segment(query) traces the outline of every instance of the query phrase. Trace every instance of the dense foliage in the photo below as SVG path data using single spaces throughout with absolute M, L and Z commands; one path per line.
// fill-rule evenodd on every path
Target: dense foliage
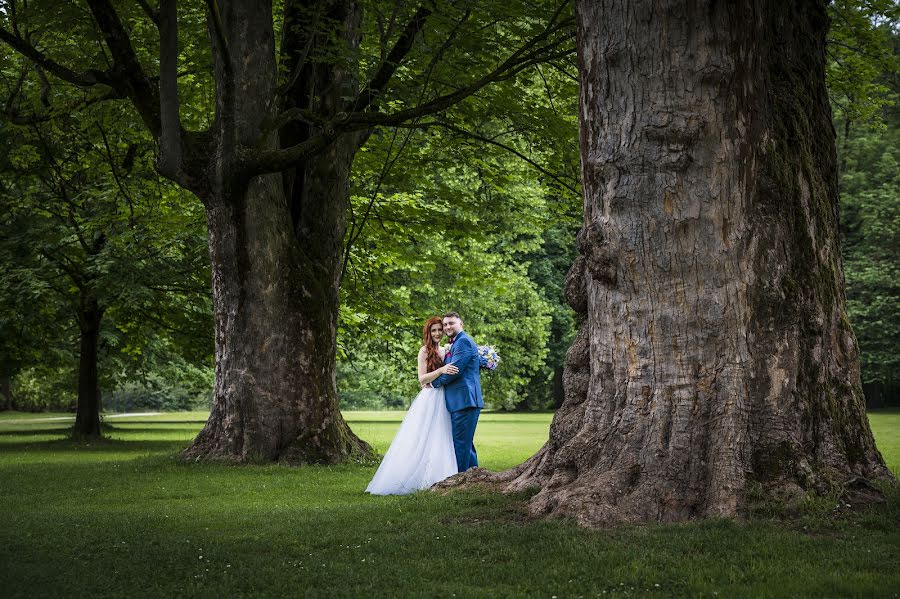
M 828 78 L 834 114 L 841 171 L 841 227 L 849 317 L 859 343 L 862 379 L 869 405 L 900 404 L 900 234 L 900 115 L 897 104 L 900 93 L 900 6 L 896 2 L 877 0 L 864 3 L 840 0 L 829 6 L 832 23 L 828 47 Z
M 0 260 L 5 265 L 0 277 L 1 378 L 15 380 L 6 404 L 21 409 L 71 409 L 75 402 L 78 375 L 79 339 L 84 336 L 86 312 L 93 310 L 99 314 L 98 378 L 101 388 L 110 392 L 107 408 L 114 408 L 126 387 L 130 397 L 152 397 L 153 390 L 181 400 L 166 399 L 165 406 L 178 409 L 206 406 L 210 379 L 211 324 L 205 226 L 195 200 L 159 180 L 153 170 L 152 146 L 135 131 L 134 116 L 120 105 L 86 106 L 78 113 L 53 112 L 69 99 L 21 78 L 10 95 L 20 109 L 51 111 L 52 118 L 16 118 L 0 131 L 0 166 L 4 183 L 0 189 Z M 25 65 L 6 64 L 6 72 Z
M 900 131 L 895 113 L 891 118 L 894 122 L 881 129 L 864 128 L 854 129 L 843 143 L 841 155 L 844 166 L 842 181 L 842 226 L 849 315 L 860 345 L 863 382 L 871 404 L 900 399 L 900 304 Z
M 346 408 L 405 408 L 416 394 L 415 359 L 425 318 L 451 309 L 459 311 L 476 342 L 495 345 L 503 359 L 498 371 L 484 380 L 489 406 L 508 409 L 548 409 L 558 404 L 562 363 L 575 329 L 574 315 L 563 300 L 562 281 L 573 258 L 581 214 L 574 56 L 568 54 L 546 64 L 533 65 L 441 113 L 399 127 L 377 129 L 355 159 L 339 332 L 338 380 L 342 403 Z M 136 115 L 122 105 L 62 85 L 31 62 L 0 45 L 0 93 L 5 112 L 0 124 L 0 260 L 0 391 L 19 409 L 69 409 L 74 401 L 78 356 L 78 308 L 87 288 L 103 306 L 100 369 L 104 408 L 113 410 L 206 408 L 212 379 L 212 325 L 203 210 L 198 201 L 160 180 L 153 170 L 152 140 L 140 132 Z M 897 71 L 897 7 L 894 2 L 840 0 L 830 4 L 829 78 L 842 164 L 842 221 L 850 318 L 859 338 L 866 389 L 896 397 L 900 331 L 898 162 Z M 454 73 L 467 66 L 482 71 L 522 34 L 507 24 L 529 9 L 527 1 L 492 5 L 507 12 L 492 19 L 462 3 L 436 17 L 381 101 L 392 111 L 416 105 L 424 76 L 431 86 L 453 89 Z M 196 6 L 179 7 L 182 51 L 179 82 L 185 127 L 205 126 L 213 96 L 209 57 L 198 40 L 207 34 L 203 14 Z M 58 13 L 33 13 L 41 44 L 63 63 L 100 67 L 105 59 L 76 34 L 53 38 L 64 21 L 76 31 L 86 23 L 75 3 L 62 3 Z M 392 3 L 366 2 L 363 44 L 356 59 L 363 80 L 399 21 Z M 138 5 L 124 7 L 134 39 L 154 39 L 153 25 Z M 153 42 L 139 47 L 146 65 L 156 60 Z M 491 36 L 459 36 L 461 29 L 494 31 Z M 9 11 L 0 16 L 9 29 Z
M 346 407 L 406 406 L 416 394 L 415 355 L 421 343 L 421 328 L 427 317 L 450 310 L 459 311 L 476 342 L 495 345 L 503 360 L 496 373 L 485 377 L 486 399 L 493 407 L 546 408 L 553 404 L 548 387 L 573 333 L 572 314 L 562 299 L 561 282 L 573 257 L 575 232 L 579 226 L 580 198 L 575 192 L 577 164 L 574 82 L 558 71 L 540 73 L 535 71 L 473 100 L 493 106 L 491 119 L 475 118 L 477 112 L 464 103 L 440 122 L 423 130 L 397 131 L 369 142 L 355 162 L 352 226 L 347 238 L 349 262 L 344 280 L 339 388 Z

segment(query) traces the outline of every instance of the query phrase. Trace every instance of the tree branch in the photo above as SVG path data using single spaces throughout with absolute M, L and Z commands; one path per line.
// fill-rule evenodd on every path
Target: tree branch
M 323 149 L 338 136 L 333 131 L 331 134 L 321 133 L 314 136 L 299 144 L 287 148 L 271 150 L 244 150 L 238 152 L 238 169 L 241 176 L 246 178 L 269 173 L 277 173 L 294 166 L 300 161 L 314 155 Z
M 146 75 L 132 46 L 130 38 L 110 0 L 88 0 L 89 7 L 102 33 L 113 58 L 114 81 L 123 87 L 135 106 L 145 125 L 155 138 L 159 138 L 161 130 L 159 92 Z
M 24 56 L 30 59 L 44 69 L 60 79 L 67 82 L 80 87 L 90 87 L 96 85 L 114 86 L 113 80 L 108 73 L 93 69 L 88 70 L 80 73 L 66 67 L 54 61 L 30 44 L 26 40 L 0 28 L 0 39 L 12 48 Z
M 161 10 L 154 10 L 149 4 L 146 0 L 136 0 L 142 9 L 158 28 L 160 27 L 160 16 Z
M 360 91 L 350 112 L 363 112 L 380 95 L 413 45 L 417 35 L 424 25 L 427 19 L 432 13 L 432 9 L 422 5 L 417 10 L 406 26 L 392 49 L 368 84 Z
M 329 144 L 340 134 L 368 129 L 374 126 L 398 126 L 419 118 L 440 112 L 461 101 L 493 82 L 505 80 L 513 77 L 528 66 L 574 53 L 574 48 L 553 52 L 559 46 L 572 40 L 568 35 L 544 44 L 555 33 L 574 24 L 574 18 L 558 19 L 563 9 L 568 5 L 568 1 L 560 5 L 542 32 L 529 40 L 492 71 L 479 79 L 455 91 L 413 108 L 392 113 L 367 112 L 339 113 L 332 119 L 321 124 L 323 131 L 299 144 L 288 148 L 262 151 L 246 149 L 240 152 L 240 167 L 242 176 L 250 177 L 262 174 L 279 172 L 312 155 Z M 309 116 L 301 111 L 285 117 L 287 122 Z
M 134 202 L 130 195 L 125 188 L 123 183 L 119 175 L 118 168 L 114 157 L 105 130 L 98 121 L 97 126 L 101 134 L 112 175 L 121 193 L 129 207 L 130 220 L 130 225 L 134 227 Z
M 227 73 L 232 73 L 232 63 L 229 49 L 217 0 L 206 0 L 207 5 L 215 34 L 218 50 L 221 55 L 223 66 Z
M 577 75 L 574 75 L 568 71 L 563 67 L 553 61 L 548 61 L 548 64 L 553 67 L 559 72 L 571 80 L 576 82 L 580 81 Z
M 312 125 L 320 125 L 324 123 L 321 117 L 316 113 L 309 109 L 304 109 L 295 107 L 284 111 L 275 117 L 264 122 L 262 128 L 262 132 L 259 137 L 260 140 L 265 140 L 272 131 L 278 130 L 288 124 L 296 121 L 300 121 Z
M 397 129 L 395 129 L 387 153 L 385 161 L 380 172 L 366 209 L 359 224 L 354 221 L 349 231 L 346 236 L 347 240 L 344 252 L 341 275 L 340 279 L 342 280 L 346 274 L 348 265 L 350 261 L 352 248 L 362 234 L 365 226 L 373 209 L 382 185 L 392 167 L 399 159 L 411 138 L 413 132 L 411 129 L 401 144 L 396 154 L 392 158 L 391 156 L 397 137 Z
M 49 98 L 51 90 L 51 85 L 43 69 L 39 64 L 35 63 L 34 66 L 35 71 L 41 83 L 41 88 L 40 99 L 42 104 L 46 107 L 50 107 L 50 100 Z
M 315 38 L 318 26 L 323 10 L 324 5 L 323 0 L 317 0 L 315 12 L 311 23 L 309 26 L 309 33 L 302 52 L 293 68 L 291 75 L 278 89 L 278 95 L 285 95 L 292 89 L 304 67 Z M 289 18 L 291 11 L 285 10 L 285 17 L 284 30 L 287 31 L 288 27 L 292 27 L 293 23 Z M 287 43 L 283 41 L 282 52 L 286 49 Z
M 50 261 L 57 265 L 70 279 L 79 290 L 83 288 L 84 284 L 82 275 L 76 266 L 71 266 L 72 262 L 70 258 L 63 253 L 51 248 L 42 248 L 41 253 Z
M 160 173 L 171 179 L 175 179 L 182 167 L 182 148 L 177 79 L 178 49 L 177 22 L 177 0 L 161 0 L 159 25 L 160 35 L 160 108 L 161 132 L 159 145 L 160 149 L 157 167 Z
M 28 72 L 28 68 L 23 66 L 20 71 L 19 75 L 14 86 L 9 91 L 4 110 L 4 113 L 11 114 L 14 112 L 14 105 L 18 96 L 21 92 L 22 86 L 26 78 Z
M 85 108 L 101 102 L 113 99 L 121 99 L 126 98 L 115 89 L 111 89 L 106 93 L 94 96 L 80 101 L 74 104 L 56 108 L 43 113 L 22 113 L 11 107 L 7 112 L 7 120 L 12 123 L 18 125 L 27 125 L 49 121 L 63 114 L 73 114 Z
M 443 128 L 463 136 L 467 138 L 496 146 L 516 156 L 576 195 L 579 194 L 577 187 L 564 180 L 558 175 L 548 170 L 535 161 L 514 148 L 501 142 L 496 141 L 496 139 L 486 137 L 450 124 L 443 121 L 431 121 L 423 123 L 406 125 L 398 125 L 398 127 L 406 127 L 426 129 L 435 126 Z
M 548 61 L 574 53 L 574 48 L 550 53 L 569 39 L 560 39 L 538 48 L 533 49 L 554 32 L 569 24 L 574 23 L 574 19 L 566 19 L 555 27 L 548 26 L 546 30 L 522 46 L 505 61 L 490 73 L 452 93 L 439 97 L 419 106 L 389 114 L 372 112 L 357 112 L 346 115 L 344 130 L 356 130 L 369 126 L 395 126 L 416 118 L 438 113 L 461 101 L 491 83 L 512 78 L 523 69 L 535 64 Z

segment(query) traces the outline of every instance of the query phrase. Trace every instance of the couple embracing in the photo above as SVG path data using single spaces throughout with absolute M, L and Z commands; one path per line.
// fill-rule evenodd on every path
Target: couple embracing
M 435 316 L 426 322 L 423 331 L 423 345 L 418 354 L 418 377 L 422 390 L 413 402 L 381 464 L 366 491 L 375 495 L 405 494 L 426 488 L 451 475 L 478 465 L 473 439 L 478 419 L 483 403 L 480 381 L 480 363 L 476 344 L 463 330 L 463 322 L 457 312 L 447 312 L 442 319 Z M 449 343 L 445 348 L 439 344 L 445 335 L 449 337 Z

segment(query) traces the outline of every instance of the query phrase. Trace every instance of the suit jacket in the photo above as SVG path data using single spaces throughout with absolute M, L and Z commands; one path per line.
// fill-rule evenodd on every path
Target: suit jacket
M 456 375 L 443 374 L 431 383 L 434 388 L 444 387 L 446 407 L 450 413 L 469 408 L 483 408 L 484 404 L 480 382 L 480 363 L 475 342 L 462 330 L 456 337 L 452 346 L 451 354 L 446 362 L 454 364 L 460 370 Z

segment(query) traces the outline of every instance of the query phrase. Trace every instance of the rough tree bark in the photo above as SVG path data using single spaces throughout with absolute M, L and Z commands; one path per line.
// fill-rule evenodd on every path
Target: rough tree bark
M 838 487 L 857 477 L 890 477 L 870 433 L 860 384 L 857 345 L 847 319 L 838 231 L 838 174 L 833 126 L 824 79 L 825 2 L 817 1 L 745 0 L 741 2 L 625 1 L 582 0 L 576 3 L 581 91 L 580 138 L 584 192 L 584 225 L 579 237 L 580 253 L 567 277 L 567 300 L 586 318 L 566 358 L 565 403 L 555 415 L 547 444 L 525 464 L 499 475 L 476 471 L 448 484 L 490 480 L 510 491 L 539 487 L 527 506 L 531 513 L 573 517 L 585 526 L 737 515 L 753 496 L 785 499 Z
M 352 152 L 339 152 L 346 145 L 336 144 L 297 167 L 305 176 L 290 186 L 284 185 L 280 173 L 235 180 L 236 147 L 278 148 L 280 138 L 275 130 L 258 140 L 267 119 L 274 119 L 279 108 L 275 103 L 277 78 L 271 8 L 230 2 L 221 4 L 221 31 L 227 44 L 227 53 L 219 42 L 216 54 L 217 81 L 231 81 L 231 85 L 217 85 L 220 119 L 217 143 L 222 150 L 216 158 L 213 188 L 206 202 L 207 207 L 216 322 L 216 380 L 213 406 L 209 421 L 185 453 L 185 457 L 225 457 L 243 460 L 279 460 L 292 463 L 334 463 L 369 454 L 369 446 L 354 435 L 340 415 L 335 378 L 335 355 L 340 264 L 333 264 L 343 240 L 343 213 L 349 193 L 347 184 Z M 335 94 L 348 93 L 346 88 L 337 84 Z M 300 214 L 292 220 L 292 207 Z

